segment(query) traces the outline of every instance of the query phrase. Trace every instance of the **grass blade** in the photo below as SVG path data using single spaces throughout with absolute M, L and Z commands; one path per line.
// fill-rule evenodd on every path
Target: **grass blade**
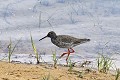
M 103 55 L 100 55 L 97 60 L 98 62 L 97 61 L 98 65 L 98 71 L 105 73 L 107 73 L 109 70 L 111 66 L 112 68 L 112 60 L 109 58 Z
M 58 60 L 56 56 L 56 52 L 54 53 L 53 54 L 52 58 L 53 56 L 53 60 L 54 64 L 53 63 L 54 68 L 57 68 L 57 64 Z
M 8 46 L 8 60 L 10 64 L 11 56 L 17 46 L 21 39 L 22 38 L 19 39 L 13 48 L 12 50 L 12 42 L 10 37 L 10 42 Z
M 116 73 L 115 80 L 118 80 L 120 76 L 120 69 L 116 69 Z
M 37 63 L 38 65 L 39 63 L 39 56 L 35 45 L 31 34 L 30 32 L 31 41 L 32 47 L 36 57 Z

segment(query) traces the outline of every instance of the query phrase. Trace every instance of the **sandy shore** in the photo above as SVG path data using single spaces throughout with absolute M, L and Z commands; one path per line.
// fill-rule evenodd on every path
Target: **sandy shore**
M 1 60 L 0 65 L 0 80 L 44 80 L 42 79 L 48 76 L 50 76 L 50 80 L 115 80 L 115 76 L 114 76 L 111 74 L 100 73 L 92 69 L 89 71 L 86 70 L 88 69 L 78 68 L 73 68 L 73 70 L 71 72 L 67 70 L 69 69 L 68 67 L 58 66 L 57 69 L 55 69 L 51 66 L 46 64 L 47 65 L 43 64 L 41 65 L 29 64 L 25 64 L 19 63 L 21 64 L 16 63 L 12 63 L 2 62 Z

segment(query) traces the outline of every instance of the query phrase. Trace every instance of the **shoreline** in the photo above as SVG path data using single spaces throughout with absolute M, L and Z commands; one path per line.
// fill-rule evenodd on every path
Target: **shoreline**
M 109 73 L 107 74 L 98 72 L 97 70 L 90 68 L 79 68 L 81 67 L 77 68 L 75 67 L 70 71 L 68 71 L 69 67 L 63 66 L 57 66 L 57 69 L 56 69 L 52 66 L 48 64 L 36 64 L 38 65 L 32 64 L 27 64 L 15 63 L 11 63 L 0 61 L 0 66 L 1 64 L 0 71 L 1 74 L 0 77 L 2 80 L 44 80 L 43 78 L 47 77 L 46 78 L 49 76 L 49 79 L 47 80 L 107 80 L 105 79 L 110 80 L 114 80 L 115 78 L 115 76 L 113 74 Z

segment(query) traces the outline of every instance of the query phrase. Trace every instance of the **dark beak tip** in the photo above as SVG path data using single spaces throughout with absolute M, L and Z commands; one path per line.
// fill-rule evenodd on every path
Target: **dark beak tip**
M 41 41 L 43 39 L 38 40 Z
M 45 38 L 48 36 L 46 36 L 42 38 L 38 41 L 40 41 Z
M 90 39 L 87 40 L 90 41 Z

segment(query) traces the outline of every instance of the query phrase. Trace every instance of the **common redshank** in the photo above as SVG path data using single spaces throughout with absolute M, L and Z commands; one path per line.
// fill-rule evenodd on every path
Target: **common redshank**
M 48 37 L 52 39 L 51 40 L 52 43 L 60 48 L 67 48 L 68 50 L 68 52 L 63 53 L 60 57 L 60 58 L 64 56 L 66 53 L 67 55 L 66 61 L 67 61 L 70 54 L 70 53 L 74 53 L 75 52 L 72 48 L 83 43 L 90 41 L 90 39 L 85 39 L 87 38 L 81 39 L 77 38 L 67 35 L 55 35 L 57 34 L 53 31 L 51 31 L 47 34 L 48 35 L 44 37 L 39 40 L 39 41 L 43 39 Z

